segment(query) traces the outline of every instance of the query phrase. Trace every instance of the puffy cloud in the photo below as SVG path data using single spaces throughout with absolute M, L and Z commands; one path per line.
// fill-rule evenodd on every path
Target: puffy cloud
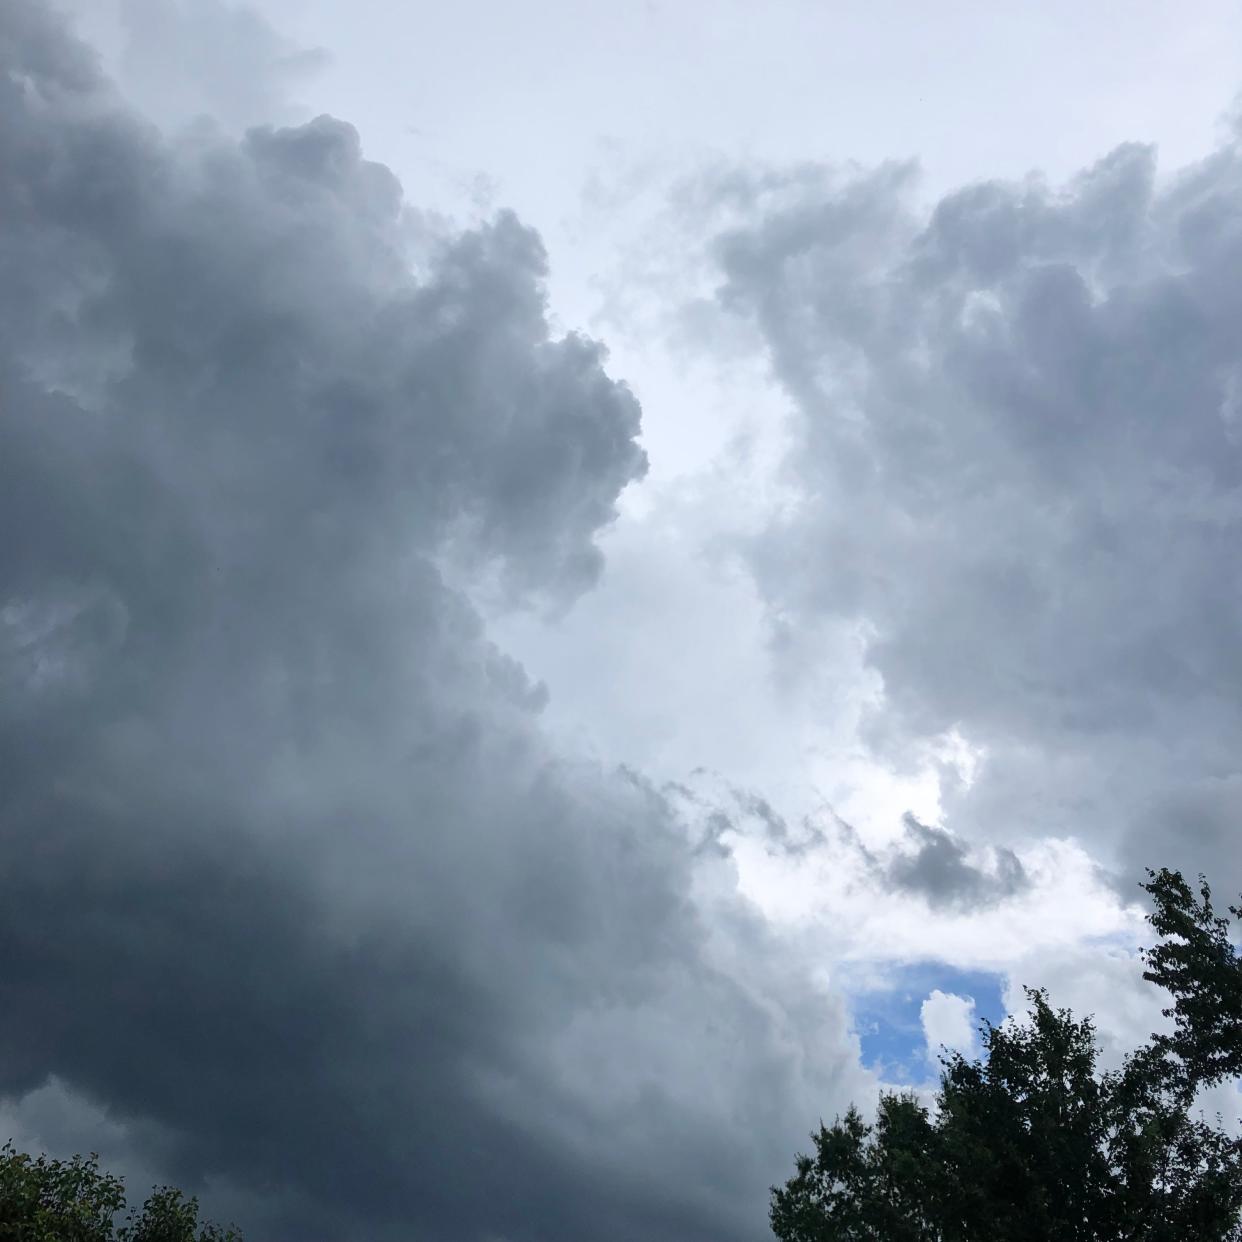
M 920 1016 L 928 1057 L 934 1060 L 945 1050 L 959 1052 L 969 1057 L 977 1053 L 974 1025 L 974 999 L 933 989 L 921 1005 Z
M 332 117 L 233 139 L 204 126 L 174 143 L 124 107 L 84 49 L 32 0 L 0 11 L 0 520 L 11 534 L 0 553 L 0 831 L 5 847 L 0 879 L 0 1096 L 37 1138 L 123 1127 L 126 1162 L 264 1208 L 272 1237 L 747 1238 L 761 1235 L 766 1193 L 816 1111 L 868 1090 L 841 1004 L 808 981 L 738 894 L 728 859 L 697 854 L 670 802 L 646 782 L 557 754 L 539 727 L 544 690 L 492 643 L 469 593 L 562 606 L 593 583 L 620 491 L 644 471 L 636 400 L 605 372 L 599 344 L 548 332 L 540 239 L 508 214 L 464 233 L 433 227 L 406 203 L 394 175 L 362 157 L 357 133 Z
M 922 211 L 911 166 L 734 177 L 715 186 L 716 208 L 734 221 L 716 233 L 720 307 L 751 324 L 797 410 L 786 480 L 798 495 L 751 545 L 751 562 L 779 634 L 847 624 L 864 637 L 867 662 L 882 678 L 882 696 L 863 729 L 872 752 L 892 762 L 957 735 L 981 756 L 972 781 L 942 780 L 944 822 L 966 838 L 1015 842 L 1072 834 L 1130 878 L 1145 864 L 1208 870 L 1229 891 L 1242 887 L 1238 850 L 1242 569 L 1235 553 L 1242 531 L 1237 339 L 1242 317 L 1242 151 L 1233 141 L 1203 162 L 1158 183 L 1151 149 L 1125 145 L 1061 188 L 1040 181 L 971 184 Z

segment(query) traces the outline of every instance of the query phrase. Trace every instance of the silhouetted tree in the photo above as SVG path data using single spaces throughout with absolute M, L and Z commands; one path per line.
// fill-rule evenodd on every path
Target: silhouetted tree
M 1242 1142 L 1197 1116 L 1193 1103 L 1199 1087 L 1238 1074 L 1242 1066 L 1242 969 L 1228 935 L 1229 921 L 1217 915 L 1202 879 L 1198 899 L 1177 872 L 1148 872 L 1159 944 L 1145 953 L 1145 977 L 1173 994 L 1174 1034 L 1154 1037 L 1112 1073 L 1099 1073 L 1093 1022 L 1050 1007 L 1045 991 L 1028 988 L 1029 1020 L 982 1025 L 983 1058 L 974 1061 L 956 1053 L 944 1057 L 934 1115 L 911 1094 L 883 1095 L 874 1124 L 867 1124 L 855 1107 L 813 1136 L 815 1154 L 797 1156 L 795 1177 L 772 1192 L 770 1224 L 780 1242 L 1194 1242 L 1242 1241 Z
M 1163 939 L 1146 953 L 1145 978 L 1166 988 L 1174 996 L 1174 1005 L 1163 1012 L 1176 1020 L 1176 1030 L 1172 1036 L 1157 1037 L 1155 1042 L 1160 1051 L 1171 1054 L 1179 1061 L 1188 1085 L 1207 1084 L 1242 1075 L 1242 964 L 1229 937 L 1230 921 L 1215 912 L 1208 883 L 1200 876 L 1198 898 L 1179 873 L 1165 869 L 1150 873 L 1145 887 L 1156 904 L 1149 921 Z M 1242 919 L 1242 906 L 1227 907 L 1234 919 Z

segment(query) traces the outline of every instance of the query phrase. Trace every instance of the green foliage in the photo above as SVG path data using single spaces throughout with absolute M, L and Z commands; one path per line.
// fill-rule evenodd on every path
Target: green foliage
M 1242 964 L 1229 937 L 1229 921 L 1215 912 L 1208 883 L 1200 876 L 1198 899 L 1180 874 L 1166 869 L 1149 873 L 1149 881 L 1143 886 L 1153 898 L 1155 909 L 1150 921 L 1163 940 L 1145 954 L 1148 967 L 1143 977 L 1168 989 L 1176 1003 L 1164 1012 L 1176 1020 L 1176 1033 L 1157 1042 L 1180 1061 L 1188 1082 L 1211 1083 L 1242 1074 Z M 1236 905 L 1228 908 L 1234 918 L 1242 919 L 1242 907 Z
M 0 1151 L 0 1242 L 241 1242 L 240 1234 L 198 1221 L 198 1202 L 169 1187 L 155 1189 L 140 1209 L 132 1209 L 120 1220 L 127 1207 L 122 1179 L 99 1170 L 97 1156 L 77 1157 L 64 1161 L 28 1156 L 7 1143 Z
M 1228 936 L 1228 922 L 1215 914 L 1205 882 L 1197 899 L 1178 873 L 1161 870 L 1144 885 L 1156 904 L 1150 921 L 1163 940 L 1147 953 L 1145 978 L 1170 989 L 1177 1031 L 1140 1048 L 1114 1073 L 1097 1072 L 1098 1047 L 1092 1022 L 1052 1008 L 1044 991 L 1027 988 L 1028 1020 L 982 1027 L 983 1058 L 944 1057 L 934 1116 L 911 1095 L 884 1095 L 873 1126 L 854 1108 L 814 1135 L 815 1154 L 797 1156 L 795 1177 L 772 1192 L 770 1221 L 782 1242 L 1242 1242 L 1242 1143 L 1193 1113 L 1196 1089 L 1242 1070 L 1242 967 Z

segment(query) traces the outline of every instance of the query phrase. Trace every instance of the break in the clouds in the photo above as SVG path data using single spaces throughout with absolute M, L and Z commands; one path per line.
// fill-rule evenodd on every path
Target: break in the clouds
M 1242 884 L 1236 828 L 1242 799 L 1242 397 L 1242 151 L 1232 138 L 1210 158 L 1158 181 L 1153 150 L 1124 145 L 1066 184 L 979 182 L 920 208 L 913 165 L 887 164 L 865 173 L 804 167 L 787 175 L 739 173 L 715 193 L 733 217 L 715 242 L 720 307 L 752 325 L 795 409 L 787 477 L 794 495 L 750 545 L 750 561 L 779 633 L 802 636 L 790 659 L 807 676 L 815 665 L 808 632 L 856 634 L 883 688 L 862 732 L 873 752 L 894 761 L 948 738 L 963 740 L 975 758 L 970 782 L 943 768 L 940 797 L 947 824 L 968 838 L 1015 842 L 1068 834 L 1086 842 L 1129 883 L 1145 864 L 1205 869 L 1229 892 Z M 953 851 L 929 838 L 921 857 L 941 884 L 953 882 Z
M 749 1239 L 761 1233 L 766 1191 L 818 1109 L 867 1089 L 843 1008 L 773 951 L 761 918 L 736 895 L 728 859 L 703 860 L 669 802 L 642 779 L 554 754 L 539 728 L 545 691 L 490 642 L 466 587 L 507 602 L 564 605 L 599 577 L 598 533 L 614 519 L 619 491 L 644 473 L 637 403 L 590 339 L 549 334 L 540 238 L 509 214 L 463 232 L 431 224 L 407 203 L 393 173 L 363 157 L 355 130 L 332 117 L 233 139 L 205 124 L 172 136 L 132 113 L 48 10 L 33 0 L 0 7 L 0 517 L 6 536 L 0 558 L 0 838 L 0 1092 L 28 1135 L 123 1131 L 134 1166 L 246 1205 L 251 1232 L 272 1238 Z

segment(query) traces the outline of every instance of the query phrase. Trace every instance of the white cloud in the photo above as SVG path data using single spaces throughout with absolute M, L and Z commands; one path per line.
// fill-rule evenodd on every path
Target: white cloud
M 935 1061 L 943 1049 L 959 1052 L 969 1057 L 977 1052 L 975 1025 L 975 1003 L 973 999 L 934 989 L 922 1003 L 920 1015 L 928 1059 Z

